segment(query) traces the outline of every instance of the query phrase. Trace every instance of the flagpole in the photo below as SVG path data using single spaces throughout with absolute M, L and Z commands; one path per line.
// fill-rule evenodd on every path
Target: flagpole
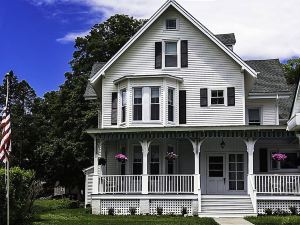
M 10 189 L 10 176 L 9 171 L 10 167 L 9 162 L 9 158 L 8 154 L 7 154 L 6 171 L 7 172 L 6 176 L 8 177 L 6 179 L 7 183 L 6 181 L 7 187 L 6 186 L 7 190 L 7 225 L 11 224 L 10 223 L 10 206 L 9 202 L 10 203 L 9 199 Z M 7 87 L 6 104 L 6 109 L 8 106 L 9 90 L 9 81 L 10 73 L 7 73 L 6 76 L 7 83 Z

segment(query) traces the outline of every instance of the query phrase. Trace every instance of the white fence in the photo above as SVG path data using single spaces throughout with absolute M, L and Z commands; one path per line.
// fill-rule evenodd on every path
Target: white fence
M 300 175 L 253 175 L 254 177 L 255 188 L 257 192 L 257 193 L 266 194 L 300 194 Z

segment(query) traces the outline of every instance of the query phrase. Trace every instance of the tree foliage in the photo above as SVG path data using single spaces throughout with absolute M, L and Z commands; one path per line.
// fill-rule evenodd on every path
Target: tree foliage
M 286 73 L 286 78 L 288 83 L 291 84 L 296 84 L 300 76 L 300 58 L 294 58 L 296 59 L 292 59 L 288 60 L 286 64 L 283 64 L 283 67 Z

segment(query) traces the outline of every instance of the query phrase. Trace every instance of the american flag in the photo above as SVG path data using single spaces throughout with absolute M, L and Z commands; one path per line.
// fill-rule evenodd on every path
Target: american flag
M 9 111 L 9 107 L 5 106 L 2 113 L 2 120 L 0 126 L 2 130 L 2 135 L 0 147 L 0 161 L 4 162 L 5 164 L 8 160 L 8 157 L 11 151 L 11 123 Z

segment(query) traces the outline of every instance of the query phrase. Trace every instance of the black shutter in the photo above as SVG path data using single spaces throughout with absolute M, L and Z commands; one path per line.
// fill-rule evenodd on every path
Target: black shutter
M 228 106 L 235 106 L 235 88 L 233 87 L 228 87 L 227 90 L 227 96 Z
M 200 91 L 200 105 L 201 107 L 205 107 L 208 106 L 208 99 L 207 92 L 207 88 L 201 88 Z
M 186 40 L 182 40 L 181 43 L 181 67 L 188 67 L 188 41 Z
M 260 172 L 268 172 L 268 152 L 266 148 L 261 148 L 263 149 L 259 149 L 259 156 L 260 168 Z
M 112 100 L 111 115 L 111 125 L 117 125 L 117 110 L 118 100 L 118 96 L 117 92 L 112 92 Z
M 186 124 L 186 91 L 184 90 L 179 90 L 179 124 Z
M 161 69 L 162 67 L 162 42 L 155 42 L 155 69 Z

